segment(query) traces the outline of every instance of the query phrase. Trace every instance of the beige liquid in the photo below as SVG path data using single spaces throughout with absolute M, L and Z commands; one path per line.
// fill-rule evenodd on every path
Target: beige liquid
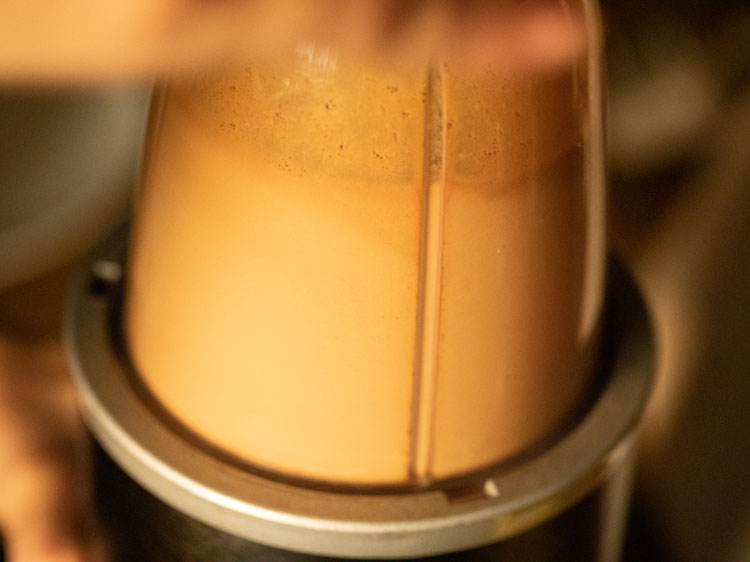
M 466 473 L 502 460 L 543 438 L 572 410 L 585 390 L 600 303 L 603 260 L 601 224 L 601 184 L 591 181 L 585 74 L 570 72 L 535 78 L 496 73 L 483 80 L 465 80 L 444 66 L 424 73 L 388 74 L 308 55 L 286 65 L 233 72 L 163 89 L 155 104 L 132 250 L 126 309 L 126 332 L 131 357 L 148 388 L 170 412 L 203 438 L 246 461 L 281 473 L 323 481 L 373 485 L 419 483 Z

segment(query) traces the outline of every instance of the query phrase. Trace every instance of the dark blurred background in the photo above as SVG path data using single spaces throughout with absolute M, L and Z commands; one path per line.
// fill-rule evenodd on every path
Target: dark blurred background
M 610 229 L 612 243 L 634 271 L 650 305 L 657 330 L 659 349 L 656 387 L 645 418 L 637 489 L 628 547 L 629 562 L 736 562 L 750 560 L 750 294 L 750 54 L 750 4 L 745 1 L 638 1 L 604 0 L 609 81 Z

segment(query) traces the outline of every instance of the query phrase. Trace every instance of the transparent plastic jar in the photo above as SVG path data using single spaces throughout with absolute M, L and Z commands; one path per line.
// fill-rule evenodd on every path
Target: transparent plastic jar
M 125 340 L 135 370 L 159 404 L 192 434 L 241 463 L 283 476 L 337 485 L 376 486 L 422 485 L 473 473 L 514 457 L 555 436 L 583 404 L 591 384 L 603 290 L 605 260 L 599 21 L 591 2 L 579 0 L 560 7 L 585 22 L 589 46 L 574 59 L 552 66 L 525 68 L 499 62 L 484 69 L 464 70 L 449 61 L 437 61 L 420 69 L 371 65 L 317 45 L 301 45 L 288 57 L 160 85 L 154 99 L 130 255 L 125 304 Z

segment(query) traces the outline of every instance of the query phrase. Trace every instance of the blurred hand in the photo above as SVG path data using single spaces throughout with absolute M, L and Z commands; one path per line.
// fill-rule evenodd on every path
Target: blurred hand
M 324 43 L 351 52 L 390 57 L 407 62 L 450 53 L 459 56 L 464 64 L 480 64 L 500 58 L 515 64 L 547 64 L 569 59 L 583 44 L 582 28 L 560 3 L 546 0 L 528 2 L 485 0 L 176 0 L 1 0 L 0 5 L 0 82 L 97 82 L 140 78 L 167 71 L 189 71 L 208 64 L 229 63 L 273 54 L 300 41 Z
M 4 536 L 8 562 L 93 562 L 102 560 L 100 542 L 94 531 L 95 520 L 91 503 L 87 443 L 82 423 L 76 412 L 74 392 L 70 382 L 64 354 L 59 340 L 51 339 L 33 341 L 9 335 L 0 331 L 0 528 Z

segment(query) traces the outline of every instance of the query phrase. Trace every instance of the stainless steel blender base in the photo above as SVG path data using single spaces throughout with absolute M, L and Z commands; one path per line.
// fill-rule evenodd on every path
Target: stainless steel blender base
M 338 561 L 349 560 L 339 557 L 319 556 L 294 552 L 295 545 L 290 544 L 288 549 L 278 549 L 222 532 L 174 509 L 145 490 L 124 473 L 99 446 L 95 445 L 96 488 L 97 502 L 115 554 L 115 562 L 287 562 Z M 605 517 L 611 524 L 620 525 L 612 519 L 623 515 L 618 511 L 627 503 L 629 468 L 623 467 L 615 480 L 593 491 L 577 504 L 559 516 L 524 533 L 490 545 L 448 554 L 408 560 L 451 562 L 562 562 L 613 561 L 619 559 L 619 530 L 605 529 Z M 363 553 L 357 560 L 368 559 Z
M 95 252 L 75 288 L 66 326 L 67 342 L 87 424 L 103 449 L 97 448 L 97 497 L 119 561 L 287 561 L 360 559 L 411 559 L 516 562 L 613 562 L 619 558 L 632 474 L 636 426 L 651 385 L 651 335 L 644 307 L 630 279 L 615 262 L 611 263 L 598 392 L 585 414 L 557 440 L 533 454 L 468 479 L 423 490 L 377 493 L 312 489 L 247 470 L 217 456 L 166 421 L 134 386 L 113 338 L 118 312 L 117 291 L 127 235 L 123 230 Z

